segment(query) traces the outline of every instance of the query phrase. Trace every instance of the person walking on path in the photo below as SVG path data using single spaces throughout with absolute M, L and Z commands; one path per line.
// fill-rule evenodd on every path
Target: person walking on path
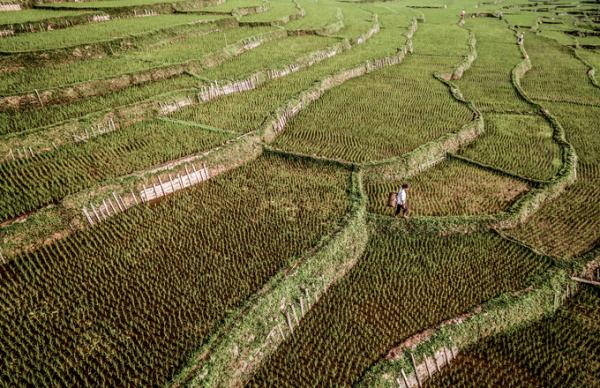
M 517 35 L 517 44 L 522 46 L 524 42 L 524 34 L 521 32 L 520 31 Z
M 397 199 L 396 203 L 397 203 L 396 207 L 395 216 L 398 216 L 402 210 L 403 216 L 404 218 L 408 218 L 408 213 L 407 192 L 410 188 L 409 184 L 405 183 L 401 185 L 401 187 L 397 194 Z

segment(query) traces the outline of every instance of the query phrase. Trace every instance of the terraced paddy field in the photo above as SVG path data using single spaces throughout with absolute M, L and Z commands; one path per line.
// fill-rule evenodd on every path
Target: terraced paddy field
M 2 386 L 379 386 L 597 386 L 600 270 L 600 83 L 600 6 L 592 1 L 510 0 L 477 3 L 464 0 L 392 1 L 282 0 L 125 0 L 28 2 L 17 0 L 0 4 L 0 380 Z

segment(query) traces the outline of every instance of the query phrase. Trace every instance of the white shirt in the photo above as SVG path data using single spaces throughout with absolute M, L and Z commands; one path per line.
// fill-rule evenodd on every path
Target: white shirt
M 406 191 L 402 188 L 401 188 L 397 195 L 397 204 L 402 205 L 403 205 L 406 203 L 407 195 Z

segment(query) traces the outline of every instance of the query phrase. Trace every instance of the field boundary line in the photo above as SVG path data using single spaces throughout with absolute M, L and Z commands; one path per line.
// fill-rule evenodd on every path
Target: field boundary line
M 235 135 L 239 136 L 241 133 L 235 131 L 223 129 L 191 121 L 178 120 L 172 119 L 165 117 L 158 117 L 157 120 L 178 124 L 186 126 L 195 127 L 203 129 L 212 132 L 222 133 Z
M 485 170 L 519 180 L 529 184 L 536 187 L 550 183 L 550 181 L 537 179 L 528 177 L 511 172 L 492 165 L 486 164 L 461 155 L 450 152 L 447 155 L 449 159 L 452 159 Z
M 170 384 L 175 387 L 185 385 L 234 386 L 244 384 L 254 371 L 294 330 L 329 287 L 344 276 L 354 265 L 365 249 L 369 236 L 366 221 L 366 200 L 361 188 L 361 173 L 353 170 L 350 194 L 352 207 L 336 232 L 326 237 L 313 252 L 305 253 L 300 260 L 293 260 L 287 268 L 281 270 L 256 294 L 247 301 L 238 311 L 228 318 L 220 333 L 214 334 L 190 359 L 189 363 Z
M 263 147 L 265 153 L 278 155 L 316 162 L 337 165 L 346 168 L 359 168 L 360 164 L 355 163 L 339 159 L 335 159 L 306 154 L 290 151 L 285 150 L 281 149 L 265 144 Z

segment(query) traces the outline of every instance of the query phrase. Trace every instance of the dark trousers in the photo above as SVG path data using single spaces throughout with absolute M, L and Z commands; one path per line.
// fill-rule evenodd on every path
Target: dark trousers
M 402 205 L 403 204 L 397 204 L 395 214 L 395 216 L 398 216 L 402 210 L 403 216 L 406 216 L 408 213 L 408 207 L 406 204 Z

